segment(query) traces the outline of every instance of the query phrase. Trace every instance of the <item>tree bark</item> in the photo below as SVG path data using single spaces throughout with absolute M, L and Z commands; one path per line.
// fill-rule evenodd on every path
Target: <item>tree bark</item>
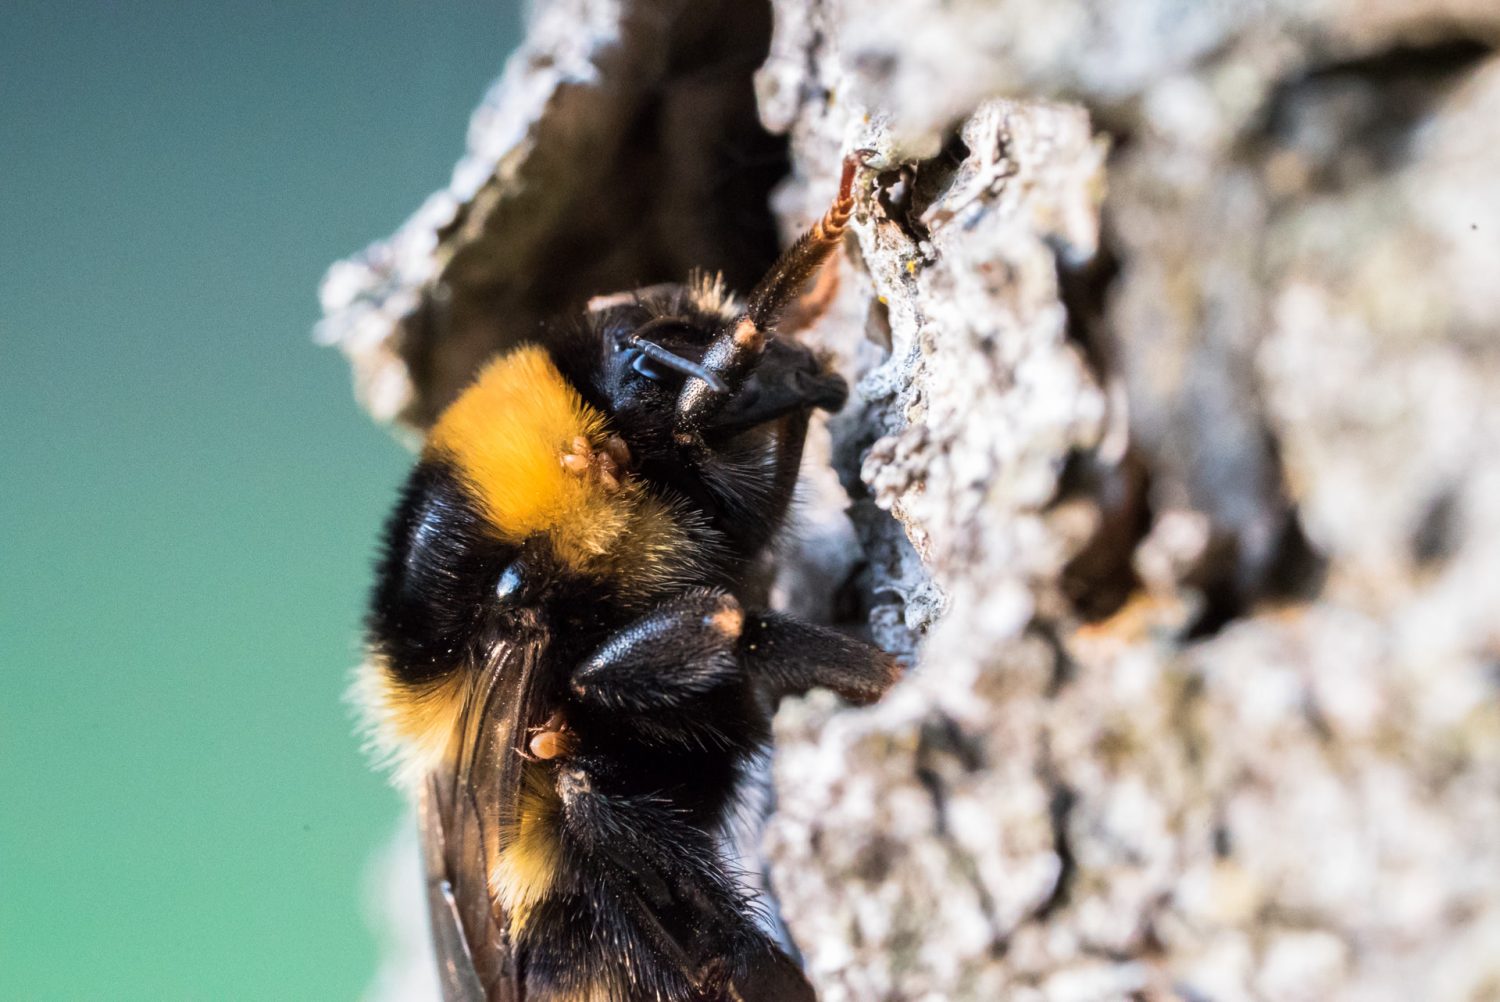
M 329 271 L 321 336 L 350 354 L 361 399 L 376 417 L 420 429 L 483 358 L 590 296 L 721 267 L 743 289 L 784 237 L 821 211 L 847 150 L 873 149 L 832 309 L 803 338 L 824 348 L 858 388 L 850 408 L 814 431 L 803 530 L 787 551 L 775 594 L 794 612 L 863 627 L 914 665 L 880 705 L 852 710 L 821 694 L 784 705 L 777 719 L 776 800 L 764 847 L 780 909 L 823 999 L 1500 999 L 1500 60 L 1500 9 L 1490 0 L 1188 2 L 1184 0 L 786 0 L 689 4 L 659 0 L 541 0 L 526 43 L 477 111 L 456 177 L 390 240 Z

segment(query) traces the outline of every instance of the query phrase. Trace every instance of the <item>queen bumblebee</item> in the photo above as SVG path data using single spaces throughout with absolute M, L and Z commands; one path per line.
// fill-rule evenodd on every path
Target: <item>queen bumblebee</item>
M 853 206 L 854 159 L 849 160 L 832 208 L 779 259 L 740 306 L 712 279 L 597 299 L 582 318 L 496 357 L 437 419 L 386 529 L 368 621 L 369 658 L 358 685 L 378 745 L 388 752 L 400 783 L 418 795 L 435 940 L 445 997 L 466 1002 L 615 1002 L 619 1000 L 806 1000 L 814 996 L 798 967 L 757 924 L 751 896 L 727 859 L 723 843 L 738 792 L 767 740 L 775 699 L 823 685 L 858 703 L 876 699 L 896 676 L 895 660 L 871 646 L 785 615 L 742 605 L 766 551 L 786 519 L 811 410 L 841 407 L 847 387 L 806 348 L 776 333 L 779 318 L 839 245 Z

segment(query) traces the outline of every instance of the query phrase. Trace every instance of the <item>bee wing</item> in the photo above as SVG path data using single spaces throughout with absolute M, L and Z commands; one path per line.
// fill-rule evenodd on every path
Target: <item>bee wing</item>
M 487 877 L 498 854 L 501 830 L 515 822 L 521 763 L 517 750 L 524 737 L 528 698 L 538 649 L 530 645 L 508 645 L 495 653 L 462 716 L 459 751 L 451 764 L 431 776 L 420 805 L 419 820 L 423 838 L 429 903 L 441 983 L 445 1002 L 521 1002 L 522 990 L 504 909 L 491 898 Z
M 477 972 L 466 938 L 452 881 L 448 876 L 447 859 L 448 848 L 442 823 L 442 777 L 434 776 L 429 781 L 418 808 L 422 839 L 429 911 L 442 995 L 445 1002 L 486 1002 L 486 994 Z

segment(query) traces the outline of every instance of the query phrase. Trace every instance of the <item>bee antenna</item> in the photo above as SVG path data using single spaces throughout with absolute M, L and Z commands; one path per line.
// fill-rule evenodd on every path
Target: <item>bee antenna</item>
M 853 183 L 857 168 L 867 160 L 871 151 L 859 150 L 844 159 L 837 195 L 823 216 L 779 257 L 749 295 L 743 313 L 715 337 L 704 356 L 704 368 L 718 375 L 720 384 L 740 382 L 762 351 L 769 332 L 780 313 L 794 300 L 804 285 L 839 247 L 854 209 Z M 701 376 L 685 385 L 677 403 L 678 420 L 687 427 L 698 427 L 723 401 L 726 391 L 715 388 L 709 380 Z
M 837 196 L 822 217 L 789 248 L 778 259 L 749 295 L 741 322 L 748 319 L 762 332 L 773 323 L 777 316 L 797 295 L 802 287 L 838 247 L 847 228 L 854 204 L 852 189 L 855 172 L 865 155 L 863 150 L 844 159 Z
M 730 389 L 721 376 L 700 364 L 680 356 L 658 344 L 641 336 L 642 331 L 682 323 L 681 318 L 663 317 L 649 322 L 632 334 L 630 339 L 633 346 L 639 349 L 643 355 L 685 376 L 700 379 L 716 393 L 726 393 Z

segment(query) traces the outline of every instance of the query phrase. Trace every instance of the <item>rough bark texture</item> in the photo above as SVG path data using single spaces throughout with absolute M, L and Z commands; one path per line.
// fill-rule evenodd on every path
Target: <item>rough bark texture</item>
M 772 252 L 764 192 L 788 168 L 771 204 L 786 235 L 822 208 L 845 150 L 874 149 L 833 309 L 806 337 L 833 352 L 859 392 L 810 449 L 805 530 L 788 550 L 779 595 L 799 613 L 860 622 L 916 666 L 883 704 L 854 711 L 818 695 L 783 707 L 777 721 L 777 798 L 765 845 L 784 917 L 824 999 L 1500 999 L 1500 57 L 1500 8 L 1491 0 L 1189 2 L 1185 0 L 774 0 L 774 32 L 759 4 L 554 0 L 539 3 L 529 41 L 479 109 L 456 178 L 393 238 L 329 272 L 322 334 L 352 356 L 363 401 L 378 417 L 422 425 L 486 354 L 586 296 L 720 266 L 743 286 Z

